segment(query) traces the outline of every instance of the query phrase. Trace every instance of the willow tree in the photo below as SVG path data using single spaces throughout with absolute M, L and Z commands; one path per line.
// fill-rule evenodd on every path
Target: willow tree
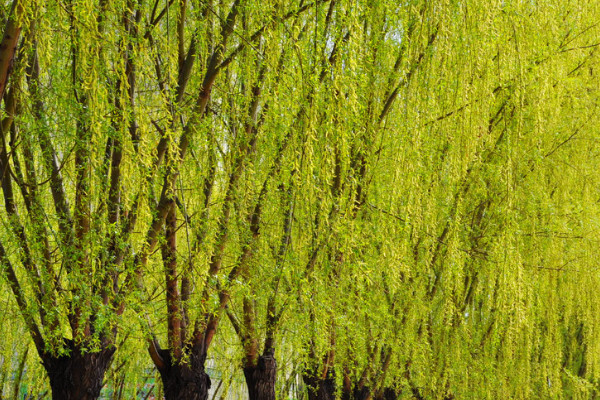
M 298 272 L 308 284 L 301 287 L 299 309 L 310 318 L 300 323 L 306 327 L 301 336 L 306 339 L 307 354 L 306 367 L 303 376 L 309 392 L 309 398 L 334 398 L 337 392 L 336 385 L 341 377 L 347 378 L 344 387 L 348 395 L 353 392 L 353 386 L 362 386 L 362 382 L 351 382 L 349 372 L 351 361 L 344 359 L 336 344 L 341 336 L 354 341 L 363 339 L 346 337 L 343 325 L 350 322 L 339 323 L 349 311 L 365 305 L 354 295 L 358 289 L 350 284 L 358 275 L 363 275 L 363 257 L 371 246 L 378 246 L 368 234 L 375 221 L 371 217 L 374 197 L 372 184 L 383 153 L 390 145 L 389 117 L 395 118 L 395 102 L 409 84 L 414 73 L 425 64 L 436 38 L 440 23 L 419 24 L 433 15 L 434 10 L 425 3 L 396 4 L 381 2 L 366 9 L 349 7 L 334 11 L 334 22 L 339 18 L 355 19 L 360 28 L 349 30 L 342 24 L 332 24 L 331 32 L 324 31 L 323 35 L 344 38 L 340 43 L 340 59 L 336 65 L 327 65 L 327 89 L 322 92 L 315 122 L 318 138 L 314 142 L 315 161 L 307 161 L 306 171 L 300 171 L 307 187 L 304 192 L 310 195 L 305 206 L 314 217 L 305 221 L 299 230 L 305 234 L 299 240 L 307 250 L 303 251 L 303 265 Z M 357 335 L 367 337 L 368 333 L 359 329 L 352 332 Z M 319 302 L 326 305 L 324 310 L 319 307 Z
M 205 134 L 201 140 L 190 145 L 195 157 L 182 165 L 181 186 L 174 187 L 166 218 L 164 241 L 161 246 L 164 282 L 156 282 L 149 273 L 148 286 L 158 285 L 165 287 L 168 348 L 162 349 L 156 336 L 150 342 L 150 355 L 161 373 L 167 398 L 206 398 L 209 381 L 204 369 L 207 352 L 231 299 L 236 282 L 248 280 L 250 276 L 250 259 L 259 242 L 265 209 L 269 207 L 271 192 L 278 187 L 284 161 L 295 138 L 294 126 L 284 127 L 290 114 L 284 107 L 297 99 L 281 94 L 288 81 L 283 78 L 293 55 L 285 48 L 293 43 L 297 34 L 286 31 L 286 24 L 299 25 L 310 18 L 306 13 L 322 8 L 323 3 L 301 3 L 275 6 L 266 19 L 263 9 L 254 4 L 238 2 L 220 4 L 222 19 L 209 4 L 200 9 L 205 18 L 198 20 L 187 57 L 206 52 L 206 78 L 201 84 L 201 93 L 207 94 L 206 82 L 220 72 L 223 85 L 212 92 L 210 112 L 197 114 Z M 272 348 L 267 345 L 261 359 L 257 354 L 247 358 L 245 367 L 250 393 L 265 385 L 262 378 L 253 378 L 261 360 L 272 355 Z M 180 2 L 176 16 L 180 43 L 185 40 L 186 4 Z M 275 370 L 271 369 L 268 375 L 272 377 L 265 390 L 274 396 Z M 203 46 L 195 43 L 197 32 L 208 32 Z M 191 182 L 201 182 L 201 190 L 186 190 Z M 157 64 L 157 81 L 164 75 L 161 65 Z M 181 159 L 170 154 L 168 149 L 165 157 L 175 160 Z M 171 128 L 179 124 L 179 118 L 173 118 Z M 184 229 L 179 229 L 178 216 L 183 223 Z M 155 54 L 159 55 L 160 47 L 154 47 Z M 220 28 L 213 36 L 214 25 Z
M 303 3 L 274 7 L 269 15 L 261 14 L 252 4 L 239 1 L 200 5 L 174 2 L 101 1 L 97 4 L 49 2 L 38 8 L 16 2 L 6 28 L 3 64 L 3 91 L 22 25 L 27 27 L 7 92 L 3 133 L 2 184 L 9 226 L 3 233 L 2 259 L 4 271 L 48 374 L 55 398 L 96 398 L 101 390 L 103 376 L 113 357 L 121 317 L 132 303 L 137 313 L 144 314 L 146 290 L 151 288 L 158 260 L 153 255 L 164 230 L 162 249 L 168 309 L 169 350 L 163 351 L 156 340 L 151 340 L 150 353 L 162 376 L 167 397 L 205 398 L 209 383 L 203 367 L 207 352 L 228 299 L 229 284 L 219 285 L 213 280 L 222 270 L 238 182 L 256 145 L 259 121 L 268 108 L 260 93 L 264 78 L 276 82 L 278 71 L 268 64 L 283 53 L 278 38 L 264 39 L 277 24 L 293 19 L 320 3 Z M 175 225 L 178 211 L 190 222 L 183 194 L 176 193 L 186 155 L 206 142 L 210 143 L 201 164 L 204 191 L 192 193 L 191 201 L 200 200 L 201 223 L 194 227 L 194 243 L 187 248 L 192 255 L 202 248 L 205 236 L 214 246 L 207 251 L 208 273 L 204 290 L 198 293 L 197 324 L 186 324 L 191 291 L 189 270 L 180 276 L 177 269 Z M 227 92 L 214 103 L 224 108 L 216 127 L 210 127 L 213 112 L 207 108 L 215 80 L 225 70 L 232 82 L 243 76 L 250 102 L 239 102 Z M 257 75 L 242 72 L 244 65 L 234 60 L 248 48 L 255 51 L 262 46 L 263 63 L 251 61 L 262 72 Z M 222 209 L 215 212 L 215 226 L 208 219 L 212 188 L 224 197 Z M 243 109 L 242 136 L 221 129 L 239 123 L 235 110 Z M 278 155 L 265 164 L 270 176 L 278 172 Z M 289 142 L 289 134 L 278 143 L 275 154 L 283 154 Z M 215 152 L 223 146 L 229 151 L 221 160 L 215 160 Z M 214 308 L 204 305 L 215 292 L 219 299 Z M 230 276 L 242 275 L 243 265 Z M 55 54 L 57 47 L 70 50 Z M 239 25 L 243 34 L 233 31 Z M 188 181 L 199 176 L 188 174 Z
M 1 250 L 3 269 L 49 378 L 54 398 L 69 399 L 97 398 L 101 390 L 103 376 L 114 354 L 118 318 L 125 306 L 123 276 L 130 274 L 125 266 L 125 244 L 135 223 L 136 207 L 122 195 L 123 180 L 122 169 L 127 170 L 122 158 L 124 146 L 140 139 L 133 115 L 135 82 L 131 56 L 132 48 L 125 37 L 133 28 L 133 16 L 128 14 L 112 22 L 107 16 L 112 9 L 104 2 L 98 10 L 92 5 L 46 3 L 42 7 L 15 1 L 15 7 L 7 25 L 5 37 L 15 23 L 26 28 L 5 96 L 2 138 L 2 185 L 8 226 L 3 232 Z M 58 56 L 52 52 L 54 44 L 67 50 Z M 2 48 L 15 50 L 18 36 L 14 37 L 14 44 Z M 116 34 L 109 38 L 103 37 L 106 29 Z M 131 187 L 132 192 L 139 191 L 142 198 L 147 197 L 144 191 Z M 131 159 L 140 156 L 139 151 L 133 151 Z
M 138 304 L 143 295 L 143 277 L 163 226 L 175 201 L 174 188 L 182 161 L 205 113 L 211 89 L 222 63 L 232 62 L 222 58 L 227 36 L 232 32 L 239 3 L 234 3 L 216 39 L 203 42 L 183 28 L 183 21 L 177 28 L 170 25 L 172 4 L 101 1 L 97 3 L 48 2 L 39 7 L 18 2 L 6 27 L 4 51 L 4 81 L 17 43 L 19 26 L 26 26 L 5 98 L 2 151 L 2 183 L 8 227 L 2 232 L 1 253 L 4 271 L 49 377 L 54 399 L 91 399 L 99 396 L 104 374 L 111 362 L 115 349 L 120 318 L 131 302 Z M 179 38 L 179 46 L 166 46 L 166 53 L 156 52 L 154 36 L 163 33 Z M 211 53 L 198 78 L 190 79 L 199 47 Z M 194 19 L 202 20 L 202 13 L 194 8 Z M 184 49 L 185 34 L 190 36 L 188 50 Z
M 403 393 L 417 397 L 465 397 L 473 394 L 505 396 L 557 395 L 565 384 L 571 394 L 590 392 L 595 380 L 585 367 L 593 358 L 583 337 L 593 331 L 580 313 L 595 306 L 557 301 L 556 291 L 559 286 L 537 271 L 541 264 L 522 261 L 534 254 L 545 260 L 557 257 L 551 243 L 574 252 L 581 268 L 589 270 L 588 248 L 583 243 L 567 245 L 563 241 L 592 238 L 595 206 L 586 205 L 585 220 L 579 220 L 591 230 L 576 229 L 577 234 L 520 231 L 538 218 L 528 214 L 527 205 L 537 196 L 544 198 L 557 190 L 558 170 L 541 180 L 538 173 L 548 174 L 546 163 L 561 157 L 559 149 L 582 152 L 581 163 L 588 166 L 592 144 L 572 140 L 595 119 L 594 96 L 586 86 L 596 60 L 595 24 L 563 24 L 564 17 L 589 12 L 574 5 L 554 10 L 549 3 L 535 6 L 499 3 L 492 7 L 472 2 L 436 8 L 440 29 L 423 64 L 400 93 L 402 113 L 390 121 L 398 136 L 383 144 L 382 159 L 395 161 L 378 168 L 371 164 L 373 175 L 367 209 L 347 226 L 354 226 L 363 243 L 346 230 L 347 259 L 334 246 L 330 255 L 320 259 L 319 278 L 312 283 L 305 309 L 317 316 L 305 322 L 328 340 L 321 340 L 316 370 L 322 384 L 314 383 L 313 398 L 334 398 L 337 384 L 348 398 Z M 553 201 L 534 207 L 548 219 L 550 214 L 569 232 L 574 229 L 568 212 L 556 215 Z M 593 285 L 593 276 L 582 279 L 559 266 L 547 269 L 563 271 L 558 281 L 564 288 L 581 281 Z M 560 372 L 561 362 L 550 362 L 550 354 L 567 359 L 577 369 Z M 542 248 L 524 237 L 541 235 L 555 239 Z M 565 204 L 582 202 L 587 195 L 571 188 L 572 197 Z M 541 26 L 553 27 L 546 36 L 527 41 Z M 540 308 L 544 295 L 558 305 L 550 311 Z M 564 88 L 576 87 L 583 92 L 572 102 Z M 354 265 L 364 266 L 354 283 L 349 279 Z M 577 321 L 574 326 L 562 319 L 566 308 Z M 361 316 L 344 324 L 339 324 L 342 315 Z M 530 357 L 537 357 L 548 365 L 534 366 Z M 536 181 L 547 182 L 553 189 L 532 184 Z M 341 300 L 354 293 L 354 304 Z M 341 274 L 331 274 L 341 260 Z M 541 332 L 545 339 L 535 340 L 535 332 Z M 562 349 L 558 337 L 571 347 Z M 548 135 L 552 125 L 559 134 Z M 396 170 L 396 176 L 389 177 L 389 169 Z
M 595 85 L 598 33 L 595 4 L 467 1 L 353 2 L 336 0 L 259 3 L 243 0 L 214 2 L 109 0 L 95 2 L 49 1 L 41 5 L 17 0 L 5 8 L 6 24 L 0 50 L 0 92 L 3 102 L 0 161 L 3 200 L 0 259 L 5 279 L 48 376 L 55 399 L 97 399 L 129 311 L 148 333 L 149 354 L 161 375 L 167 399 L 205 399 L 210 382 L 204 364 L 222 318 L 228 317 L 239 339 L 244 375 L 251 399 L 275 399 L 277 359 L 293 354 L 311 399 L 354 399 L 411 396 L 421 398 L 590 396 L 598 390 L 597 283 L 593 253 L 597 222 L 597 96 Z
M 293 5 L 274 10 L 276 23 L 266 35 L 261 13 L 249 5 L 241 9 L 238 17 L 244 29 L 254 33 L 245 36 L 251 40 L 252 48 L 248 47 L 231 63 L 231 58 L 248 39 L 240 40 L 229 53 L 225 49 L 223 89 L 214 91 L 215 116 L 208 116 L 205 121 L 212 135 L 198 151 L 205 167 L 200 169 L 192 163 L 184 173 L 187 181 L 202 181 L 203 193 L 181 195 L 182 205 L 172 215 L 165 233 L 163 257 L 167 279 L 167 310 L 169 351 L 160 349 L 156 340 L 151 343 L 151 354 L 159 369 L 164 368 L 165 360 L 174 360 L 193 375 L 201 373 L 206 353 L 218 326 L 241 283 L 254 288 L 258 276 L 281 274 L 283 257 L 289 240 L 290 214 L 276 209 L 282 200 L 280 191 L 284 192 L 283 208 L 288 210 L 295 171 L 305 144 L 311 141 L 311 125 L 306 115 L 316 112 L 315 100 L 328 71 L 319 68 L 321 62 L 332 64 L 341 50 L 336 46 L 326 52 L 326 56 L 310 57 L 311 53 L 289 51 L 291 47 L 306 43 L 303 38 L 309 37 L 315 16 L 330 20 L 334 4 L 325 2 Z M 248 292 L 239 296 L 243 307 L 243 327 L 230 310 L 228 314 L 244 344 L 244 371 L 251 398 L 275 398 L 274 326 L 277 312 L 275 293 L 264 296 L 266 307 L 265 318 L 269 326 L 265 332 L 266 337 L 261 351 L 253 320 L 256 311 L 252 297 Z M 179 230 L 179 240 L 185 239 L 183 250 L 177 256 L 177 214 L 181 215 L 186 231 Z M 277 243 L 274 257 L 264 255 L 268 244 Z M 188 282 L 193 279 L 201 282 L 195 290 L 191 289 Z M 313 71 L 309 75 L 295 64 L 309 66 Z M 241 97 L 230 97 L 231 92 L 243 93 Z M 195 354 L 201 354 L 200 361 L 194 364 Z M 256 262 L 267 262 L 267 266 L 259 267 Z M 277 277 L 269 289 L 277 286 Z M 345 34 L 335 39 L 342 41 Z
M 457 104 L 449 111 L 435 111 L 443 118 L 427 127 L 439 132 L 471 132 L 471 138 L 455 135 L 452 141 L 442 139 L 440 145 L 447 149 L 438 166 L 431 164 L 440 180 L 431 183 L 446 200 L 440 214 L 431 220 L 437 227 L 433 242 L 421 234 L 420 257 L 431 260 L 428 286 L 424 299 L 430 310 L 429 321 L 423 321 L 429 332 L 420 338 L 437 356 L 429 367 L 437 371 L 437 384 L 427 387 L 428 378 L 421 374 L 422 396 L 442 393 L 446 396 L 462 397 L 470 393 L 495 393 L 499 396 L 550 396 L 558 390 L 557 377 L 567 373 L 557 373 L 560 362 L 539 366 L 531 361 L 545 353 L 557 342 L 546 336 L 544 347 L 534 338 L 547 335 L 544 325 L 551 323 L 550 315 L 535 306 L 543 291 L 531 289 L 544 287 L 545 277 L 535 272 L 527 258 L 540 250 L 523 241 L 530 233 L 523 228 L 537 219 L 528 209 L 536 197 L 549 195 L 546 189 L 533 184 L 538 174 L 548 172 L 547 162 L 563 156 L 552 149 L 561 143 L 546 129 L 557 124 L 568 138 L 576 128 L 566 130 L 563 123 L 584 127 L 593 115 L 591 103 L 586 108 L 570 101 L 564 85 L 578 73 L 583 75 L 576 79 L 585 81 L 587 72 L 579 70 L 587 63 L 594 63 L 593 48 L 574 50 L 568 43 L 572 27 L 564 25 L 564 14 L 586 12 L 577 6 L 554 9 L 548 4 L 532 7 L 514 4 L 498 5 L 498 9 L 469 7 L 473 22 L 460 28 L 461 21 L 455 20 L 456 41 L 448 41 L 458 58 L 452 58 L 440 51 L 438 61 L 450 65 L 472 65 L 449 71 L 458 87 L 464 85 L 461 102 L 461 89 L 440 93 L 436 99 Z M 530 38 L 541 26 L 552 27 L 546 36 Z M 460 59 L 458 55 L 467 53 L 470 48 L 478 48 L 478 57 Z M 588 145 L 580 142 L 581 162 L 586 164 Z M 413 380 L 420 376 L 415 362 L 409 360 L 414 372 L 408 372 Z M 596 34 L 575 38 L 591 45 Z M 554 376 L 532 373 L 537 368 L 554 371 Z M 556 222 L 569 225 L 568 219 L 553 213 Z M 545 263 L 551 262 L 553 250 L 545 248 Z M 576 30 L 585 33 L 589 27 L 583 20 Z M 573 282 L 577 277 L 566 273 L 564 279 Z M 534 207 L 544 215 L 545 205 L 540 204 Z M 467 35 L 471 28 L 485 35 Z M 450 173 L 461 164 L 462 173 Z M 476 28 L 480 21 L 488 21 L 484 27 Z M 553 319 L 563 313 L 555 309 Z M 451 185 L 441 185 L 443 179 Z

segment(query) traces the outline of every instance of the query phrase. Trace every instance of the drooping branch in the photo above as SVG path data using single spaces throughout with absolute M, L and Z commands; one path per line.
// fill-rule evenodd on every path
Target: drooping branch
M 332 0 L 323 0 L 309 3 L 302 6 L 296 10 L 288 12 L 279 18 L 273 18 L 267 23 L 253 33 L 249 38 L 244 40 L 236 47 L 229 54 L 218 66 L 218 70 L 226 68 L 238 55 L 241 52 L 251 43 L 253 43 L 258 39 L 271 27 L 278 23 L 281 23 L 293 17 L 296 17 L 305 11 L 321 3 L 326 3 Z
M 162 190 L 153 219 L 147 233 L 144 245 L 140 253 L 136 258 L 136 269 L 138 276 L 147 263 L 149 255 L 153 252 L 157 242 L 159 233 L 168 212 L 169 201 L 169 197 L 173 191 L 175 182 L 179 174 L 178 168 L 186 154 L 191 137 L 204 113 L 210 96 L 210 92 L 218 74 L 216 67 L 222 56 L 222 52 L 226 45 L 227 38 L 231 34 L 236 17 L 239 11 L 239 0 L 237 0 L 233 5 L 230 11 L 222 32 L 222 40 L 215 50 L 210 59 L 209 66 L 204 78 L 190 121 L 187 123 L 179 140 L 177 161 L 172 163 L 169 167 L 165 176 Z M 131 279 L 128 280 L 130 285 Z
M 6 275 L 10 286 L 20 311 L 36 347 L 38 354 L 42 355 L 45 351 L 45 342 L 42 336 L 40 329 L 35 320 L 32 314 L 27 301 L 25 293 L 20 284 L 14 268 L 10 260 L 2 243 L 0 241 L 0 264 L 6 271 Z
M 32 53 L 28 67 L 28 78 L 29 88 L 33 102 L 33 112 L 36 122 L 41 126 L 38 130 L 38 140 L 42 155 L 42 159 L 46 170 L 50 176 L 50 188 L 56 213 L 58 218 L 58 223 L 61 241 L 64 248 L 73 248 L 73 226 L 70 208 L 64 186 L 61 171 L 62 167 L 59 163 L 57 155 L 45 123 L 45 112 L 44 107 L 39 90 L 41 86 L 40 79 L 40 69 L 37 51 L 37 41 L 34 41 Z M 66 268 L 71 269 L 70 264 Z

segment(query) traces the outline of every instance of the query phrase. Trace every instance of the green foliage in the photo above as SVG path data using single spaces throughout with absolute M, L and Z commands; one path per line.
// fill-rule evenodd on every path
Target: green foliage
M 40 356 L 65 354 L 69 338 L 85 353 L 118 347 L 107 382 L 134 394 L 150 375 L 147 341 L 158 337 L 181 363 L 190 360 L 185 346 L 220 323 L 208 360 L 224 376 L 238 374 L 271 345 L 279 363 L 278 394 L 285 399 L 299 373 L 334 377 L 339 396 L 347 383 L 377 392 L 391 387 L 403 398 L 596 398 L 600 389 L 599 299 L 596 251 L 600 217 L 598 203 L 598 43 L 597 2 L 447 1 L 187 2 L 108 1 L 23 3 L 19 21 L 23 29 L 4 101 L 2 128 L 3 207 L 0 211 L 0 258 L 10 327 L 1 324 L 6 340 L 0 351 L 3 359 L 23 352 L 22 331 L 29 331 Z M 0 363 L 0 390 L 10 387 L 5 378 L 13 364 Z M 28 361 L 28 386 L 42 374 Z M 177 336 L 174 326 L 182 320 L 188 331 Z M 168 225 L 171 209 L 177 219 L 172 233 Z

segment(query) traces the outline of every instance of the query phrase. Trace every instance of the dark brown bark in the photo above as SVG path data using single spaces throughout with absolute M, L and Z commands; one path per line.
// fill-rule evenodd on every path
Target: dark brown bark
M 42 363 L 47 372 L 49 377 L 53 400 L 94 400 L 98 398 L 103 385 L 104 374 L 109 367 L 115 351 L 115 347 L 104 347 L 100 352 L 82 352 L 80 348 L 74 344 L 73 340 L 67 340 L 66 343 L 68 354 L 57 356 L 47 354 L 42 355 Z
M 307 387 L 308 399 L 311 400 L 336 400 L 336 391 L 335 380 L 333 373 L 329 373 L 327 377 L 323 378 L 317 374 L 310 372 L 306 372 L 303 376 L 303 381 Z
M 367 400 L 371 392 L 368 387 L 364 386 L 361 388 L 355 387 L 344 387 L 342 391 L 342 400 Z
M 14 54 L 15 56 L 18 41 L 20 36 L 21 28 L 18 19 L 22 16 L 23 12 L 22 6 L 16 0 L 12 2 L 10 17 L 6 24 L 1 42 L 0 43 L 0 99 L 4 97 L 9 77 L 13 62 Z
M 177 247 L 176 234 L 177 226 L 175 201 L 173 201 L 168 213 L 165 223 L 166 227 L 166 240 L 162 247 L 163 262 L 165 267 L 166 289 L 167 313 L 167 322 L 168 328 L 169 346 L 172 350 L 175 358 L 181 359 L 182 353 L 182 342 L 186 338 L 181 336 L 181 322 L 182 318 L 181 301 L 178 285 L 177 256 Z
M 396 400 L 398 397 L 398 395 L 394 388 L 386 388 L 380 391 L 375 391 L 375 394 L 367 385 L 360 388 L 357 385 L 352 388 L 344 388 L 342 392 L 342 400 Z
M 173 359 L 169 351 L 160 349 L 158 351 L 162 362 L 162 366 L 157 365 L 162 381 L 166 400 L 206 400 L 208 397 L 208 390 L 211 384 L 210 378 L 206 372 L 204 366 L 206 358 L 206 354 L 198 346 L 190 350 L 189 358 L 187 362 L 181 363 Z
M 375 400 L 394 400 L 398 399 L 398 394 L 395 389 L 391 388 L 386 388 L 380 393 L 376 394 L 373 398 Z
M 275 395 L 276 373 L 277 367 L 274 355 L 274 349 L 265 350 L 264 354 L 259 357 L 256 365 L 248 366 L 244 367 L 244 372 L 246 383 L 248 388 L 249 400 L 275 400 Z

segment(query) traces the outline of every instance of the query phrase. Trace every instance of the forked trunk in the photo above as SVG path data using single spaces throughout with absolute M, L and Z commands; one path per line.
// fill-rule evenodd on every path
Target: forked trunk
M 206 355 L 201 353 L 191 352 L 186 363 L 173 362 L 168 350 L 160 350 L 160 354 L 165 363 L 164 367 L 159 368 L 164 390 L 165 400 L 206 400 L 211 383 L 209 376 L 205 371 L 204 363 L 206 359 Z
M 110 364 L 115 351 L 114 347 L 102 349 L 100 352 L 88 352 L 82 353 L 80 348 L 74 345 L 72 340 L 67 341 L 68 354 L 57 357 L 45 354 L 42 358 L 42 363 L 48 374 L 52 393 L 52 400 L 95 400 L 99 397 L 103 384 L 104 375 Z
M 273 349 L 270 349 L 260 356 L 256 365 L 254 366 L 248 366 L 244 368 L 244 373 L 249 395 L 249 400 L 275 400 L 275 394 L 276 372 L 277 368 Z
M 303 376 L 303 380 L 307 387 L 308 397 L 309 400 L 336 400 L 336 395 L 335 380 L 333 374 L 328 374 L 327 378 L 324 379 L 320 377 L 310 373 L 305 373 Z

